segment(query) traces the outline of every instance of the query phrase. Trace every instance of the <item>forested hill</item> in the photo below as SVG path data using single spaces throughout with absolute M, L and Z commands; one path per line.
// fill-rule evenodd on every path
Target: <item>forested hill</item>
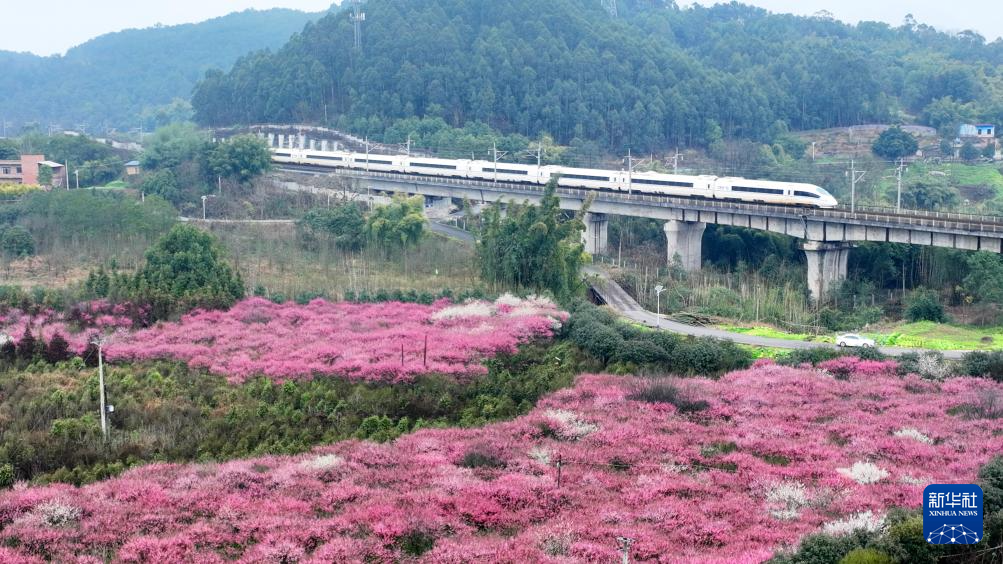
M 0 51 L 0 72 L 3 76 L 3 91 L 0 97 L 0 118 L 19 124 L 36 120 L 43 129 L 53 122 L 67 129 L 86 122 L 92 132 L 101 126 L 138 127 L 145 111 L 147 128 L 155 125 L 157 106 L 168 105 L 175 97 L 188 101 L 196 81 L 210 68 L 228 68 L 241 56 L 255 50 L 280 47 L 309 21 L 322 15 L 282 9 L 263 11 L 245 11 L 199 23 L 124 31 L 101 36 L 69 50 L 65 56 L 40 57 L 34 55 Z
M 533 136 L 545 132 L 566 143 L 576 137 L 596 141 L 610 148 L 651 149 L 679 144 L 704 145 L 726 135 L 768 140 L 782 128 L 804 129 L 893 120 L 933 122 L 963 115 L 1003 121 L 1003 42 L 988 43 L 971 33 L 952 36 L 912 22 L 896 27 L 869 22 L 853 27 L 828 18 L 779 15 L 739 4 L 681 9 L 661 0 L 621 0 L 619 18 L 613 19 L 597 0 L 369 0 L 362 53 L 353 50 L 352 26 L 345 14 L 330 15 L 310 25 L 275 54 L 254 54 L 241 59 L 230 73 L 210 72 L 192 97 L 198 120 L 208 125 L 262 122 L 320 122 L 324 120 L 374 136 L 394 120 L 408 116 L 440 116 L 454 126 L 478 120 L 504 131 Z

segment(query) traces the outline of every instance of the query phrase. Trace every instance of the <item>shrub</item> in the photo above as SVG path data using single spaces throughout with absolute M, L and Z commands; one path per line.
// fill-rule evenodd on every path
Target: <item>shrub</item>
M 852 551 L 839 561 L 839 564 L 892 564 L 893 561 L 891 557 L 883 552 L 870 548 L 859 548 Z
M 960 370 L 963 375 L 978 377 L 987 377 L 999 382 L 1003 382 L 1003 351 L 994 351 L 990 352 L 980 351 L 973 351 L 964 356 L 961 363 Z
M 53 335 L 44 351 L 43 357 L 47 363 L 54 364 L 68 360 L 72 357 L 69 351 L 69 344 L 61 334 L 57 332 Z
M 924 321 L 943 322 L 947 320 L 942 306 L 939 300 L 937 293 L 932 290 L 924 288 L 920 288 L 913 291 L 906 300 L 905 314 L 907 319 L 913 322 Z
M 609 326 L 592 321 L 577 322 L 570 334 L 572 341 L 584 351 L 597 358 L 605 364 L 610 362 L 624 346 L 624 339 L 617 331 Z
M 17 356 L 22 359 L 28 361 L 32 360 L 36 354 L 38 345 L 37 341 L 31 332 L 30 326 L 26 326 L 23 335 L 17 345 Z
M 12 464 L 8 463 L 0 464 L 0 490 L 12 487 L 15 481 L 14 469 Z
M 668 353 L 656 344 L 647 340 L 637 339 L 624 342 L 615 359 L 620 362 L 627 362 L 639 365 L 658 363 L 666 361 L 669 357 Z
M 467 468 L 504 468 L 507 464 L 496 455 L 488 451 L 482 447 L 476 447 L 465 453 L 458 465 Z
M 6 256 L 19 258 L 34 255 L 35 253 L 35 242 L 31 235 L 25 228 L 18 226 L 11 226 L 3 229 L 0 235 L 0 248 Z
M 710 405 L 708 401 L 690 399 L 675 386 L 667 382 L 655 382 L 633 392 L 627 397 L 631 400 L 652 403 L 666 403 L 674 405 L 680 413 L 692 413 L 708 409 Z
M 777 363 L 786 366 L 799 366 L 802 364 L 807 364 L 816 365 L 822 362 L 829 361 L 841 356 L 841 352 L 835 349 L 823 347 L 813 347 L 805 349 L 795 349 L 777 359 Z
M 982 466 L 978 474 L 978 482 L 983 490 L 984 514 L 987 515 L 999 511 L 1003 511 L 1003 456 L 997 456 L 989 462 Z

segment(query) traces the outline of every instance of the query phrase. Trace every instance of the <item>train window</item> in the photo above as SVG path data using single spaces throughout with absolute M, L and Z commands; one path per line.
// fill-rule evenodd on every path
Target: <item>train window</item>
M 731 191 L 754 193 L 783 195 L 784 191 L 781 189 L 774 189 L 754 187 L 732 186 Z
M 307 155 L 308 158 L 318 159 L 321 160 L 341 161 L 344 159 L 341 157 L 328 156 L 316 155 Z
M 291 155 L 290 153 L 284 152 L 275 152 L 274 155 L 277 156 L 290 157 Z
M 450 169 L 455 170 L 457 167 L 454 165 L 438 164 L 432 163 L 410 162 L 411 166 L 418 167 L 427 168 L 446 169 Z
M 528 175 L 528 171 L 524 170 L 510 169 L 506 169 L 498 168 L 497 170 L 493 168 L 483 168 L 481 172 L 488 173 L 494 173 L 496 172 L 502 174 Z
M 588 175 L 568 174 L 564 174 L 560 177 L 567 179 L 590 180 L 606 182 L 610 181 L 609 177 L 592 176 Z
M 357 162 L 373 164 L 392 165 L 392 161 L 385 160 L 365 159 L 358 159 Z
M 819 195 L 814 193 L 796 190 L 794 193 L 795 196 L 811 198 L 819 199 L 820 197 Z
M 660 185 L 691 188 L 695 187 L 693 183 L 650 179 L 631 179 L 631 183 L 638 184 Z

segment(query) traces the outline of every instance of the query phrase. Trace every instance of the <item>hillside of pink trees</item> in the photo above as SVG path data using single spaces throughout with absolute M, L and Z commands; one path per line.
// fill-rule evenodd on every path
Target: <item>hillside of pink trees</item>
M 432 305 L 392 302 L 371 304 L 333 303 L 318 299 L 304 306 L 290 303 L 280 305 L 261 298 L 243 300 L 228 311 L 195 311 L 175 323 L 165 323 L 117 338 L 106 348 L 111 360 L 177 359 L 239 382 L 261 373 L 275 380 L 305 379 L 317 375 L 336 375 L 352 379 L 372 381 L 406 381 L 420 374 L 433 373 L 463 376 L 487 372 L 481 361 L 500 352 L 514 352 L 519 344 L 538 338 L 549 338 L 567 316 L 548 300 L 534 297 L 522 299 L 506 295 L 493 302 L 475 301 L 455 306 L 444 300 Z
M 416 553 L 423 562 L 611 562 L 617 559 L 617 536 L 634 538 L 630 551 L 633 561 L 760 562 L 816 530 L 842 535 L 857 527 L 878 528 L 890 506 L 919 507 L 924 485 L 933 482 L 970 482 L 981 464 L 1003 450 L 1003 419 L 980 418 L 979 403 L 1003 393 L 1003 385 L 979 378 L 937 382 L 894 375 L 894 363 L 841 361 L 827 369 L 787 368 L 767 363 L 714 380 L 680 380 L 674 391 L 645 380 L 601 375 L 580 377 L 574 387 L 548 396 L 529 414 L 514 421 L 475 429 L 423 430 L 386 444 L 350 441 L 319 448 L 308 454 L 196 465 L 152 464 L 91 486 L 17 487 L 0 498 L 0 561 L 121 562 L 391 562 Z
M 0 314 L 0 331 L 16 341 L 20 340 L 27 326 L 34 335 L 48 342 L 57 332 L 66 339 L 73 354 L 79 354 L 84 351 L 89 341 L 97 335 L 126 331 L 146 325 L 149 321 L 149 307 L 126 303 L 115 304 L 103 299 L 78 304 L 65 313 L 50 309 L 30 313 L 17 309 L 10 309 Z

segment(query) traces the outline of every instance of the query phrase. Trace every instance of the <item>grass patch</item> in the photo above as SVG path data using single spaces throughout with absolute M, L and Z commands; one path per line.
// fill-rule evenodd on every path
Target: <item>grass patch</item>
M 1003 327 L 983 328 L 924 321 L 889 326 L 886 331 L 859 333 L 867 337 L 873 338 L 878 346 L 927 349 L 936 350 L 1003 350 Z M 741 326 L 721 325 L 716 328 L 729 332 L 767 338 L 797 341 L 808 341 L 820 343 L 835 343 L 835 335 L 811 335 L 785 332 L 769 326 Z M 753 356 L 757 358 L 776 358 L 775 354 L 767 349 Z M 755 353 L 758 347 L 749 347 Z

